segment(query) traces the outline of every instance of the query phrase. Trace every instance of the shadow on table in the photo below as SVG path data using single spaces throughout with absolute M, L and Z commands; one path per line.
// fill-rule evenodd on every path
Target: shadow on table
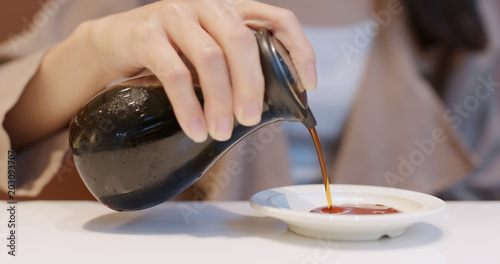
M 383 238 L 373 241 L 352 242 L 346 241 L 330 241 L 304 237 L 296 234 L 287 229 L 287 225 L 279 220 L 268 217 L 263 217 L 234 213 L 212 205 L 207 205 L 199 210 L 193 208 L 182 208 L 185 204 L 180 203 L 177 207 L 169 206 L 161 206 L 146 210 L 133 212 L 122 213 L 114 212 L 91 219 L 84 224 L 83 229 L 94 232 L 121 234 L 166 235 L 171 234 L 188 235 L 199 237 L 256 237 L 273 240 L 277 242 L 314 248 L 319 248 L 357 250 L 388 250 L 402 248 L 417 247 L 435 242 L 442 238 L 443 232 L 434 225 L 422 222 L 410 226 L 403 235 L 393 238 Z
M 130 212 L 115 212 L 97 217 L 86 222 L 83 227 L 86 231 L 120 234 L 138 234 L 151 235 L 182 234 L 203 237 L 213 237 L 217 236 L 236 237 L 242 237 L 266 235 L 275 237 L 287 232 L 287 228 L 286 224 L 278 220 L 266 217 L 247 216 L 231 212 L 212 205 L 205 205 L 201 210 L 194 207 L 187 208 L 185 203 L 180 203 L 176 207 L 170 206 L 168 207 L 160 206 L 140 211 Z

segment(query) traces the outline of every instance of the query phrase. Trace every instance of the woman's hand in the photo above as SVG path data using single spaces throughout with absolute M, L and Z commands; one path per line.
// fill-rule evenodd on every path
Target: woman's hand
M 181 127 L 189 137 L 198 142 L 204 141 L 209 133 L 214 139 L 223 141 L 229 139 L 233 125 L 233 115 L 237 118 L 238 122 L 248 126 L 256 124 L 260 121 L 264 91 L 264 81 L 259 59 L 257 42 L 251 29 L 268 28 L 284 45 L 289 51 L 300 76 L 306 88 L 314 89 L 316 81 L 315 60 L 313 52 L 295 16 L 290 11 L 256 2 L 245 0 L 168 0 L 161 1 L 126 12 L 91 21 L 82 27 L 88 30 L 88 46 L 94 59 L 105 70 L 122 76 L 131 76 L 146 68 L 152 71 L 162 82 Z M 203 110 L 194 93 L 190 71 L 183 62 L 179 54 L 183 54 L 194 66 L 198 74 L 205 102 Z
M 248 0 L 164 0 L 129 11 L 82 23 L 71 35 L 50 50 L 45 56 L 37 72 L 26 87 L 20 99 L 6 116 L 4 125 L 10 136 L 12 145 L 16 149 L 21 149 L 42 139 L 67 125 L 72 115 L 90 98 L 102 89 L 105 85 L 119 77 L 131 77 L 145 69 L 151 70 L 163 84 L 181 128 L 189 137 L 198 142 L 205 141 L 208 132 L 215 140 L 227 140 L 231 134 L 234 115 L 242 125 L 255 125 L 260 121 L 264 91 L 264 82 L 260 64 L 257 43 L 251 29 L 267 28 L 279 39 L 288 50 L 305 89 L 313 89 L 316 84 L 316 73 L 314 53 L 294 14 L 287 10 Z M 203 110 L 195 95 L 190 72 L 182 60 L 183 55 L 196 67 L 205 101 Z

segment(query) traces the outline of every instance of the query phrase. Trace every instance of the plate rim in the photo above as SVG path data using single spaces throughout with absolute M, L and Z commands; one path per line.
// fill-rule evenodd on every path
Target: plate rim
M 299 190 L 308 191 L 318 191 L 318 188 L 324 192 L 324 184 L 308 184 L 306 185 L 292 185 L 272 188 L 255 193 L 249 200 L 251 207 L 255 210 L 265 215 L 280 219 L 286 222 L 289 220 L 292 221 L 297 217 L 308 220 L 318 222 L 322 222 L 326 221 L 339 223 L 346 222 L 359 222 L 374 223 L 391 221 L 415 222 L 419 221 L 424 217 L 436 214 L 444 210 L 446 206 L 445 202 L 439 198 L 425 193 L 405 189 L 390 187 L 368 185 L 348 184 L 330 184 L 332 193 L 345 191 L 354 192 L 368 192 L 378 194 L 388 194 L 402 196 L 408 199 L 419 202 L 423 207 L 414 211 L 400 214 L 374 215 L 344 215 L 338 214 L 334 215 L 324 214 L 317 214 L 289 209 L 275 206 L 269 201 L 273 196 Z

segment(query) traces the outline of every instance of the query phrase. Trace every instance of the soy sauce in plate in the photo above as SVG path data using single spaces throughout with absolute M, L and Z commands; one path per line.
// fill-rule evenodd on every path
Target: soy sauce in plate
M 401 211 L 392 207 L 387 206 L 380 204 L 341 204 L 329 207 L 328 206 L 316 208 L 309 212 L 315 213 L 326 214 L 340 214 L 359 215 L 363 215 L 386 214 L 392 214 L 401 213 Z

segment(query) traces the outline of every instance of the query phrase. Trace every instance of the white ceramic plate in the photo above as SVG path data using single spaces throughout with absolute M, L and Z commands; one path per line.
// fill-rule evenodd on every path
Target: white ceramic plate
M 310 210 L 327 205 L 324 185 L 300 185 L 275 188 L 259 192 L 253 195 L 250 200 L 250 205 L 256 210 L 265 215 L 279 219 L 287 223 L 290 230 L 298 234 L 316 238 L 340 240 L 375 240 L 384 236 L 395 237 L 404 233 L 407 227 L 431 215 L 441 212 L 445 207 L 445 202 L 433 196 L 418 192 L 400 189 L 374 186 L 356 185 L 331 185 L 332 201 L 333 205 L 344 204 L 381 204 L 395 208 L 403 212 L 398 214 L 374 215 L 351 215 L 310 213 Z

